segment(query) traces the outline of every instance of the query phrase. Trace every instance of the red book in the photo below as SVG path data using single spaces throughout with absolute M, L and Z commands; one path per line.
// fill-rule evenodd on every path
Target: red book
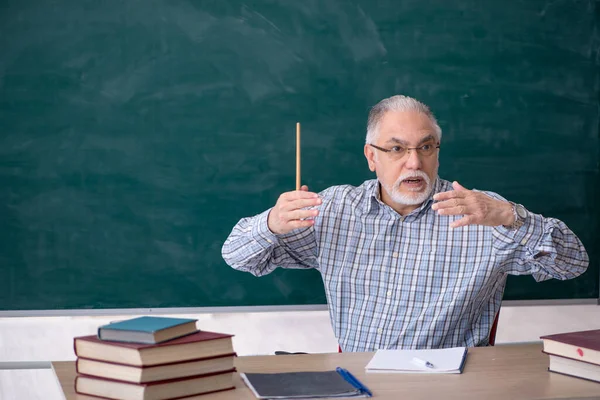
M 80 374 L 75 378 L 75 389 L 76 393 L 111 399 L 143 400 L 152 399 L 183 399 L 187 397 L 227 390 L 234 389 L 233 376 L 235 368 L 228 371 L 160 381 L 150 383 L 138 384 Z
M 231 370 L 234 366 L 235 352 L 223 355 L 179 362 L 142 367 L 77 357 L 76 368 L 77 373 L 87 375 L 136 383 L 145 383 L 177 378 L 192 376 Z
M 542 336 L 543 344 L 543 351 L 546 353 L 560 356 L 599 365 L 600 365 L 600 329 L 596 330 L 592 330 L 572 332 L 550 335 Z
M 586 331 L 581 331 L 542 336 L 543 344 L 543 352 L 549 354 L 549 371 L 593 381 L 600 382 L 600 330 L 590 330 Z
M 550 354 L 549 357 L 550 361 L 548 371 L 593 381 L 600 383 L 600 365 L 589 363 L 584 361 L 580 361 L 556 355 Z
M 184 361 L 233 353 L 232 335 L 205 331 L 200 331 L 193 334 L 157 344 L 146 344 L 103 341 L 93 335 L 74 338 L 74 344 L 75 354 L 79 357 L 116 363 L 137 366 L 150 366 Z

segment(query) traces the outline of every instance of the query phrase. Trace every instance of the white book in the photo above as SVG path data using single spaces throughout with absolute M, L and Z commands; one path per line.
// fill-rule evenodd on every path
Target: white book
M 462 373 L 468 352 L 466 347 L 455 347 L 457 348 L 435 349 L 411 350 L 378 350 L 365 368 L 367 373 L 451 373 L 458 374 Z

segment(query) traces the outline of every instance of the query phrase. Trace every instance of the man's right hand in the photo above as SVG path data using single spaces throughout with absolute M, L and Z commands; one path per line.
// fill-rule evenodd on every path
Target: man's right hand
M 320 205 L 322 201 L 317 194 L 308 191 L 308 187 L 305 185 L 299 190 L 283 193 L 279 198 L 276 204 L 269 213 L 268 220 L 268 227 L 274 234 L 285 234 L 295 229 L 309 227 L 314 224 L 314 217 L 320 212 L 316 209 L 308 210 L 302 208 Z

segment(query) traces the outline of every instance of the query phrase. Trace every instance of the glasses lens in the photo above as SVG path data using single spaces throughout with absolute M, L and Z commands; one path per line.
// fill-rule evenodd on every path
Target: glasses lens
M 436 149 L 436 146 L 432 143 L 421 146 L 417 150 L 420 155 L 426 156 L 429 156 L 433 154 Z
M 390 154 L 395 160 L 401 159 L 407 154 L 407 150 L 403 147 L 399 146 L 395 146 L 397 147 L 394 147 Z

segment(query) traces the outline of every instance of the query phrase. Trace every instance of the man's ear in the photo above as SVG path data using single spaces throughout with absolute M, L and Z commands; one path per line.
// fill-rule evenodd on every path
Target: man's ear
M 364 154 L 367 160 L 369 168 L 372 172 L 376 172 L 375 163 L 375 156 L 373 148 L 369 145 L 365 143 L 364 150 Z

